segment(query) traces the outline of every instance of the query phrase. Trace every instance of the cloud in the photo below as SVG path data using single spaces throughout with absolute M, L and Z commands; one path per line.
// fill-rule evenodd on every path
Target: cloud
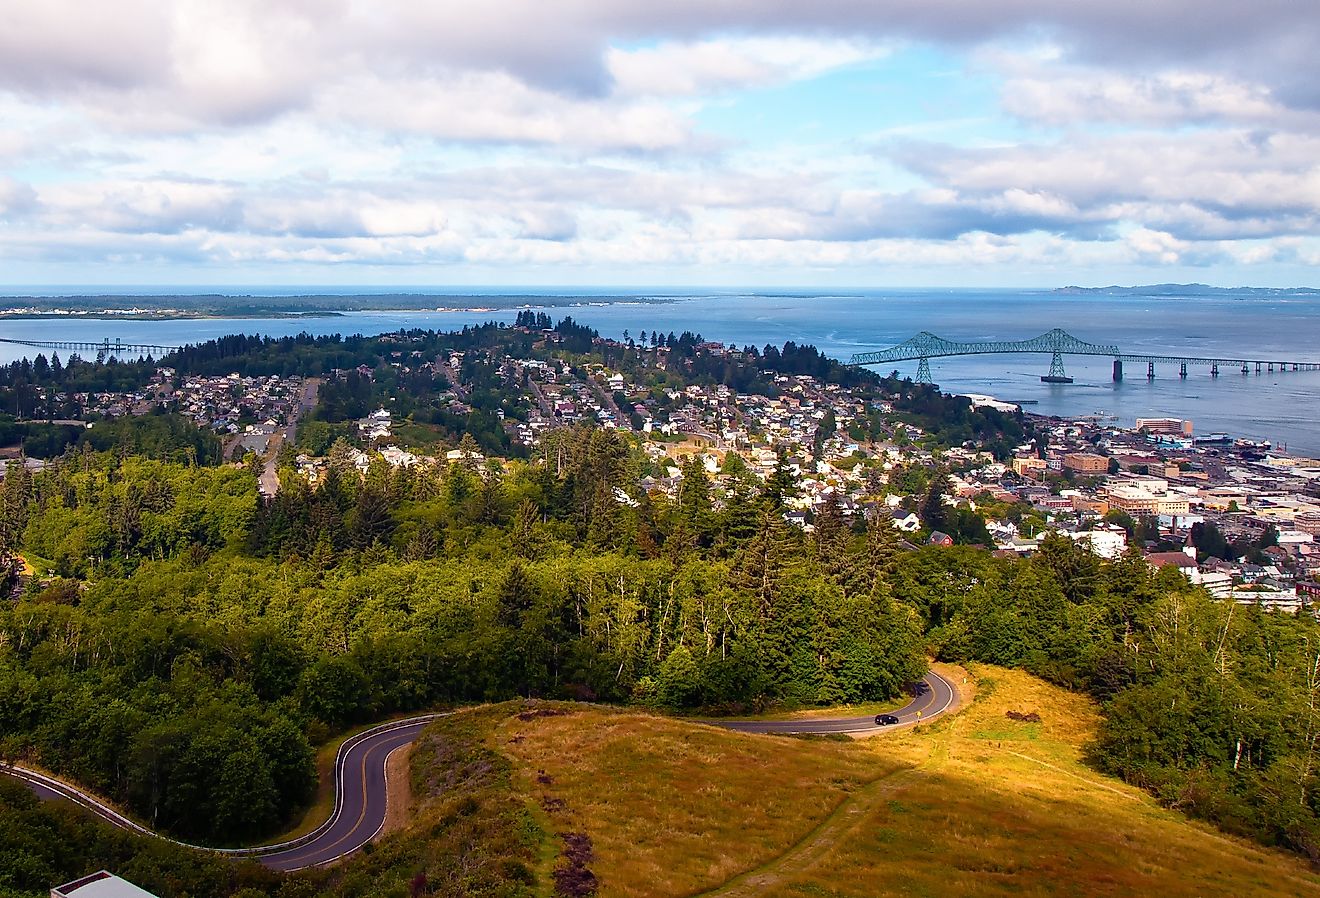
M 664 151 L 692 144 L 692 126 L 686 117 L 661 104 L 645 101 L 635 102 L 581 99 L 534 88 L 504 73 L 471 72 L 459 75 L 421 80 L 386 80 L 373 75 L 325 94 L 315 108 L 320 117 L 385 131 L 421 134 L 447 141 L 493 143 L 560 145 L 617 150 Z
M 37 205 L 37 194 L 30 186 L 13 178 L 0 175 L 0 220 L 16 218 L 35 209 Z
M 1028 197 L 1059 210 L 1062 223 L 1071 219 L 1090 229 L 1098 222 L 1156 225 L 1185 239 L 1222 239 L 1318 233 L 1320 220 L 1320 137 L 1235 131 L 1171 134 L 1148 132 L 1071 138 L 1057 143 L 969 149 L 925 144 L 898 145 L 890 152 L 895 160 L 973 209 L 1001 203 L 1021 210 Z
M 1264 85 L 1280 104 L 1313 108 L 1319 100 L 1320 62 L 1312 49 L 1320 43 L 1320 19 L 1305 2 L 1262 0 L 1250 5 L 1202 0 L 1069 4 L 1046 0 L 971 5 L 961 0 L 880 0 L 860 5 L 850 0 L 741 0 L 714 4 L 700 0 L 677 0 L 664 4 L 622 4 L 608 0 L 585 0 L 569 5 L 520 0 L 492 0 L 479 4 L 349 0 L 209 3 L 202 0 L 128 0 L 110 5 L 49 0 L 41 4 L 9 4 L 0 16 L 0 88 L 43 98 L 83 102 L 90 108 L 120 114 L 131 127 L 163 127 L 187 121 L 232 127 L 318 106 L 320 100 L 369 76 L 400 85 L 446 84 L 463 75 L 506 76 L 536 91 L 590 100 L 637 93 L 672 95 L 813 74 L 864 57 L 876 47 L 905 39 L 968 46 L 1044 34 L 1072 61 L 1134 71 L 1212 69 L 1230 81 Z
M 886 50 L 860 41 L 836 39 L 824 40 L 799 37 L 764 37 L 760 38 L 718 39 L 695 42 L 666 41 L 655 46 L 629 50 L 610 48 L 606 51 L 606 67 L 613 82 L 613 93 L 618 96 L 699 96 L 734 89 L 761 86 L 816 77 L 829 71 L 885 56 Z
M 1010 265 L 1271 263 L 1312 257 L 1320 218 L 1320 18 L 1303 3 L 1158 0 L 1102 4 L 1028 0 L 973 5 L 961 0 L 793 0 L 677 0 L 664 4 L 495 0 L 476 5 L 385 0 L 128 0 L 107 6 L 52 0 L 0 8 L 0 161 L 0 257 L 176 260 L 199 265 L 469 265 L 773 267 L 926 264 Z M 799 105 L 779 121 L 759 90 L 845 71 L 849 76 L 802 88 L 793 98 L 821 106 L 820 130 L 807 132 Z M 952 51 L 949 69 L 969 86 L 924 92 L 929 84 L 901 80 Z M 962 145 L 897 140 L 933 127 L 936 114 L 967 124 L 937 131 Z M 865 135 L 887 134 L 889 141 L 872 154 Z M 981 100 L 997 89 L 1001 108 Z
M 1169 72 L 1146 76 L 1090 70 L 1082 71 L 1039 70 L 1026 77 L 1014 77 L 1003 86 L 1003 105 L 1009 113 L 1025 120 L 1059 126 L 1115 122 L 1154 126 L 1174 126 L 1216 123 L 1265 126 L 1320 124 L 1320 117 L 1299 114 L 1280 104 L 1264 86 L 1197 72 Z

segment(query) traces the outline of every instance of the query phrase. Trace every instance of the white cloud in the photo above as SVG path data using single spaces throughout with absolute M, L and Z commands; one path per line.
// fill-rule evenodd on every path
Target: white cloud
M 1035 67 L 1028 73 L 1016 73 L 1003 85 L 1004 110 L 1022 119 L 1057 126 L 1083 125 L 1099 123 L 1129 123 L 1150 126 L 1173 126 L 1222 122 L 1239 125 L 1320 125 L 1320 115 L 1290 109 L 1276 100 L 1269 89 L 1261 84 L 1234 80 L 1204 72 L 1170 71 L 1146 76 L 1092 69 L 1080 70 L 1068 67 Z
M 1158 262 L 1167 265 L 1179 263 L 1182 259 L 1183 255 L 1189 248 L 1189 244 L 1166 232 L 1144 228 L 1135 228 L 1125 238 L 1125 243 L 1137 254 L 1144 259 Z
M 691 125 L 687 118 L 661 103 L 582 99 L 537 89 L 504 73 L 469 72 L 461 75 L 423 80 L 386 80 L 372 76 L 324 95 L 315 110 L 327 118 L 383 131 L 423 134 L 448 141 L 566 145 L 577 147 L 652 151 L 679 148 L 692 142 Z
M 826 40 L 795 37 L 763 37 L 759 38 L 728 38 L 694 42 L 666 41 L 656 46 L 629 50 L 611 48 L 606 52 L 605 65 L 613 81 L 613 94 L 623 96 L 700 96 L 727 90 L 767 85 L 816 77 L 827 72 L 884 56 L 888 51 L 859 41 L 838 39 Z
M 999 202 L 1022 209 L 1022 197 L 1047 198 L 1062 213 L 1068 206 L 1076 209 L 1075 220 L 1156 224 L 1187 239 L 1267 236 L 1288 233 L 1315 233 L 1320 227 L 1320 136 L 1232 131 L 1173 133 L 1146 132 L 1091 137 L 1075 136 L 1052 144 L 1011 146 L 972 150 L 915 144 L 896 151 L 900 161 L 932 182 L 954 192 L 969 207 Z
M 674 0 L 666 4 L 492 0 L 479 5 L 405 0 L 130 0 L 106 5 L 61 0 L 0 4 L 0 227 L 0 258 L 186 261 L 197 265 L 467 265 L 775 267 L 929 265 L 1207 264 L 1263 265 L 1311 257 L 1320 220 L 1320 19 L 1302 3 L 1181 0 L 1109 4 L 1016 0 L 1007 4 L 969 4 L 961 0 L 731 0 Z M 811 79 L 869 62 L 915 42 L 935 43 L 947 53 L 981 48 L 964 76 L 1001 89 L 1002 110 L 918 108 L 923 84 L 886 85 L 900 122 L 878 103 L 818 93 L 822 107 L 847 103 L 856 131 L 841 136 L 842 114 L 805 142 L 803 117 L 772 123 L 755 142 L 720 124 L 716 105 L 742 102 L 742 92 Z M 900 135 L 933 134 L 955 143 L 892 143 Z M 869 153 L 866 133 L 891 142 L 883 160 Z M 867 77 L 902 77 L 899 63 L 865 69 Z
M 30 186 L 11 177 L 0 175 L 0 221 L 17 216 L 30 211 L 37 205 L 37 194 Z

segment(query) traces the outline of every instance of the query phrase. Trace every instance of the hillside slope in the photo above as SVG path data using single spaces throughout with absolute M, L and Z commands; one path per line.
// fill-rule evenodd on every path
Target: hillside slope
M 1142 792 L 1096 773 L 1081 763 L 1081 749 L 1099 718 L 1090 702 L 1016 671 L 978 667 L 976 700 L 958 715 L 921 729 L 857 742 L 750 736 L 653 715 L 567 704 L 503 705 L 483 717 L 485 747 L 509 762 L 509 784 L 525 811 L 523 832 L 537 831 L 529 893 L 589 894 L 594 883 L 600 896 L 767 895 L 1129 895 L 1320 895 L 1320 879 L 1297 858 L 1230 837 L 1160 807 Z M 1012 721 L 1008 711 L 1039 714 L 1040 723 Z

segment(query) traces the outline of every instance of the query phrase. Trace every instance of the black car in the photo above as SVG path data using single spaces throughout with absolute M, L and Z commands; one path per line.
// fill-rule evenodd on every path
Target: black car
M 874 720 L 875 724 L 879 726 L 891 725 L 895 725 L 899 723 L 899 718 L 892 714 L 878 714 Z

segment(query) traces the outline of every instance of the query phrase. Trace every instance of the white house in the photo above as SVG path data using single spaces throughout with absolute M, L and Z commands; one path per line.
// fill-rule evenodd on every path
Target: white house
M 1127 534 L 1122 528 L 1114 527 L 1106 527 L 1095 530 L 1067 533 L 1071 538 L 1080 543 L 1086 544 L 1095 555 L 1110 560 L 1114 560 L 1122 556 L 1127 547 Z
M 920 518 L 913 512 L 900 508 L 895 508 L 890 511 L 891 522 L 894 527 L 903 532 L 914 532 L 920 529 L 921 525 Z

